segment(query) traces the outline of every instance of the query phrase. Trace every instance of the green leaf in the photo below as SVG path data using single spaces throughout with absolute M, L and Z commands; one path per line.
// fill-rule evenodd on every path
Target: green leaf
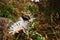
M 43 37 L 37 36 L 37 39 L 35 40 L 45 40 L 45 38 Z
M 37 40 L 42 40 L 41 37 L 40 38 L 38 35 Z

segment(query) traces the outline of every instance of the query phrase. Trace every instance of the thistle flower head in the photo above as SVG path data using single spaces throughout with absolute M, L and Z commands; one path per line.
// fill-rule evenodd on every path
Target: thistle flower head
M 19 33 L 19 31 L 23 30 L 24 33 L 26 33 L 25 30 L 28 30 L 30 28 L 29 25 L 30 22 L 34 22 L 32 21 L 36 18 L 31 17 L 33 16 L 27 15 L 22 16 L 24 17 L 20 17 L 18 21 L 12 25 L 11 26 L 9 30 L 11 30 L 8 32 L 14 35 L 15 33 Z

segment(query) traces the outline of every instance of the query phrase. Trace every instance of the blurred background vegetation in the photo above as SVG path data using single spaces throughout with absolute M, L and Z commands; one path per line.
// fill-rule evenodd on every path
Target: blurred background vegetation
M 20 16 L 23 14 L 21 13 L 23 11 L 27 12 L 27 13 L 30 12 L 36 18 L 36 20 L 35 19 L 33 23 L 32 22 L 30 26 L 31 26 L 30 30 L 29 30 L 29 35 L 28 36 L 29 37 L 28 40 L 31 40 L 30 38 L 32 38 L 32 40 L 45 40 L 46 39 L 46 40 L 60 40 L 60 36 L 59 35 L 60 34 L 60 31 L 59 31 L 60 29 L 59 28 L 60 28 L 60 3 L 59 2 L 60 2 L 60 0 L 40 0 L 41 1 L 36 3 L 35 2 L 32 2 L 30 0 L 0 0 L 0 17 L 5 17 L 11 19 L 13 22 L 16 22 Z M 25 39 L 24 40 L 27 40 L 26 38 L 28 37 L 24 37 Z M 23 39 L 20 39 L 23 40 Z M 19 40 L 19 39 L 17 38 Z M 20 35 L 21 36 L 21 35 Z M 23 38 L 23 37 L 22 38 Z M 16 38 L 15 38 L 16 39 Z

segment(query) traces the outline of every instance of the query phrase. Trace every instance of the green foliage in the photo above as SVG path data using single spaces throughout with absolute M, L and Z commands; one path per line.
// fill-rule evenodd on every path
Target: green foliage
M 30 26 L 31 26 L 29 30 L 31 31 L 36 29 L 35 28 L 39 23 L 40 22 L 35 19 L 31 24 L 30 22 Z
M 45 13 L 46 17 L 50 16 L 52 14 L 52 10 L 46 10 Z
M 44 11 L 47 9 L 42 6 L 40 6 L 40 10 L 44 12 Z
M 38 11 L 36 7 L 34 6 L 28 6 L 27 9 L 28 10 L 31 12 L 38 13 Z
M 55 13 L 60 12 L 60 8 L 55 7 L 51 8 L 49 8 L 47 9 L 42 6 L 40 6 L 40 10 L 45 13 L 45 16 L 48 17 L 53 13 L 57 14 Z
M 18 20 L 14 17 L 13 9 L 12 8 L 8 6 L 4 6 L 3 8 L 0 8 L 0 17 L 5 17 L 10 19 L 15 22 L 16 21 Z
M 42 35 L 35 31 L 30 31 L 31 36 L 34 38 L 35 36 L 35 40 L 45 40 L 44 36 L 43 38 Z
M 47 17 L 51 15 L 52 13 L 57 14 L 55 13 L 60 12 L 59 10 L 60 10 L 59 8 L 51 8 L 47 10 L 45 10 L 45 14 Z
M 31 27 L 29 32 L 31 37 L 32 37 L 33 40 L 45 40 L 45 38 L 39 33 L 35 30 L 35 28 L 39 23 L 40 22 L 36 20 L 35 19 L 33 23 L 31 23 Z

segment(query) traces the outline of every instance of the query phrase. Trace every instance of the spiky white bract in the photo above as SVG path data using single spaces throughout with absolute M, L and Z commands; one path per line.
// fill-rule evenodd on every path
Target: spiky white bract
M 28 25 L 29 22 L 28 21 L 24 21 L 20 16 L 20 20 L 15 23 L 12 25 L 11 26 L 9 30 L 11 30 L 8 32 L 12 34 L 19 33 L 19 32 L 22 28 L 23 30 L 28 29 L 29 26 Z
M 13 36 L 15 33 L 19 33 L 20 29 L 21 31 L 22 29 L 25 34 L 27 32 L 24 32 L 30 28 L 29 25 L 30 22 L 34 22 L 32 21 L 36 18 L 34 18 L 30 15 L 29 14 L 30 18 L 28 21 L 24 21 L 22 17 L 20 17 L 18 21 L 12 25 L 11 26 L 9 30 L 9 34 L 10 32 Z

